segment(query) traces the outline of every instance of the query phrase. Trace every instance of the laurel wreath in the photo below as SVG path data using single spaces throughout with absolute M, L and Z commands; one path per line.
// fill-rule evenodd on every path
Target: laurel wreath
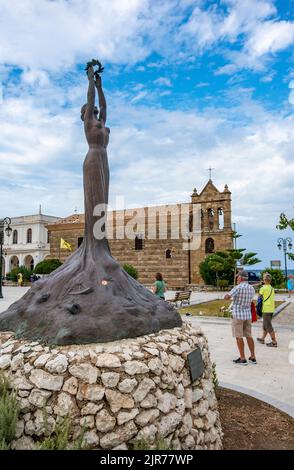
M 92 59 L 92 61 L 87 62 L 85 70 L 88 71 L 88 70 L 92 65 L 93 69 L 94 67 L 98 67 L 97 70 L 95 70 L 94 74 L 101 74 L 104 70 L 104 68 L 99 60 L 95 59 Z

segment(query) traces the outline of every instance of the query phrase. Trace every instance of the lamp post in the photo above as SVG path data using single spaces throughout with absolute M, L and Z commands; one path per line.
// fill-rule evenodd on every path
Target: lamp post
M 290 251 L 292 248 L 292 240 L 289 236 L 288 238 L 279 238 L 277 242 L 278 243 L 277 245 L 280 251 L 282 248 L 284 253 L 285 273 L 286 281 L 287 282 L 288 275 L 287 272 L 287 247 Z
M 9 238 L 10 236 L 12 231 L 11 224 L 11 218 L 7 217 L 3 219 L 0 219 L 0 299 L 4 298 L 3 297 L 2 290 L 2 273 L 3 253 L 4 235 L 4 231 Z

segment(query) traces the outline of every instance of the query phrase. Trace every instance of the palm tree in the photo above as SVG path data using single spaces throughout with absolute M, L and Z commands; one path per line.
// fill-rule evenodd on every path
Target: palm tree
M 234 284 L 235 286 L 236 279 L 237 267 L 237 263 L 243 267 L 248 266 L 250 266 L 261 262 L 261 260 L 256 257 L 257 253 L 251 252 L 244 253 L 246 249 L 230 249 L 228 251 L 233 259 L 235 264 L 234 271 Z

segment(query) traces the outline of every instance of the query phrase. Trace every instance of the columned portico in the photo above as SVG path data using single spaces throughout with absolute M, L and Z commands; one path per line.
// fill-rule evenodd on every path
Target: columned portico
M 34 215 L 11 218 L 11 226 L 13 230 L 11 237 L 4 236 L 3 257 L 4 261 L 3 266 L 4 275 L 6 275 L 14 268 L 21 266 L 24 266 L 31 271 L 36 265 L 50 254 L 50 246 L 48 238 L 48 232 L 46 226 L 49 223 L 53 223 L 59 220 L 57 217 L 44 215 L 40 212 Z

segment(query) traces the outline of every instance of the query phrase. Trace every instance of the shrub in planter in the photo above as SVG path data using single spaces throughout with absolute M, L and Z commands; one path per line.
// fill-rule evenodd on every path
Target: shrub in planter
M 15 392 L 9 390 L 9 384 L 6 377 L 2 373 L 0 376 L 0 449 L 5 450 L 9 449 L 10 442 L 15 439 L 16 433 L 16 429 L 18 418 L 20 411 L 18 401 L 17 401 Z
M 39 274 L 49 274 L 62 265 L 61 261 L 58 259 L 47 259 L 42 261 L 37 264 L 34 270 L 34 273 Z
M 229 281 L 226 279 L 222 279 L 218 280 L 218 286 L 221 290 L 225 290 L 229 285 Z
M 137 269 L 133 266 L 129 264 L 124 264 L 123 267 L 124 270 L 132 277 L 137 280 L 138 278 L 138 273 Z
M 23 266 L 19 267 L 17 267 L 12 269 L 6 276 L 7 280 L 15 282 L 17 282 L 17 275 L 20 273 L 22 273 L 23 277 L 23 281 L 30 281 L 30 276 L 32 275 L 32 271 Z

